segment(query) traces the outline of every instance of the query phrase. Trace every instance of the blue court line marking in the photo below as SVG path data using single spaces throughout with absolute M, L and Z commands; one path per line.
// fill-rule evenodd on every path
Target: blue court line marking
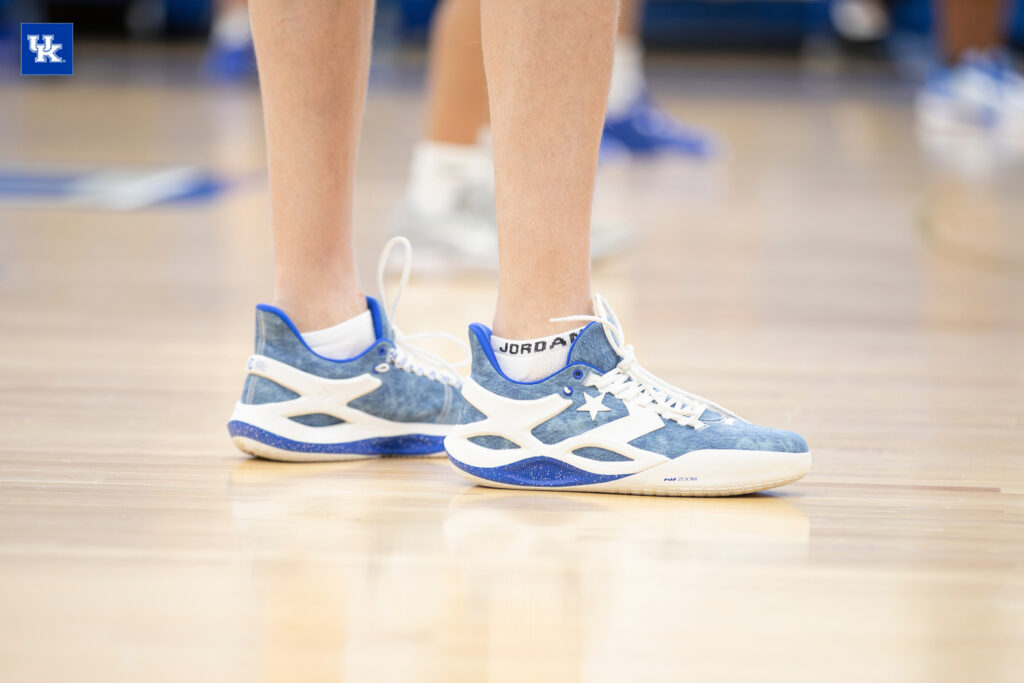
M 103 180 L 103 173 L 111 171 L 130 173 L 133 169 L 122 167 L 97 167 L 77 170 L 43 169 L 4 163 L 0 167 L 0 198 L 11 200 L 23 199 L 36 202 L 48 199 L 67 199 L 80 198 L 86 205 L 102 184 L 106 183 L 107 191 L 115 193 L 121 184 L 129 188 L 134 179 L 130 176 Z M 251 174 L 238 178 L 227 178 L 210 171 L 196 168 L 182 181 L 180 176 L 167 181 L 164 194 L 156 193 L 156 198 L 140 208 L 170 204 L 207 202 L 218 198 L 235 188 L 253 181 L 262 174 Z M 136 169 L 140 180 L 148 174 L 157 173 L 174 167 L 163 168 L 143 167 Z

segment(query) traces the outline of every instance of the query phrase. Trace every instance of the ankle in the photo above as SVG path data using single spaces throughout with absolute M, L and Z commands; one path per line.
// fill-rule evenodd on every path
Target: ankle
M 577 321 L 552 322 L 552 318 L 558 318 L 577 315 L 591 315 L 593 312 L 589 292 L 575 299 L 557 304 L 547 305 L 534 301 L 523 301 L 528 297 L 517 297 L 516 303 L 525 305 L 511 305 L 502 299 L 500 292 L 492 327 L 494 334 L 506 339 L 527 340 L 539 338 L 566 332 L 578 328 L 581 324 Z
M 301 333 L 326 329 L 348 320 L 366 311 L 367 305 L 365 297 L 358 289 L 349 295 L 325 296 L 321 293 L 300 297 L 277 293 L 273 300 L 273 304 L 287 313 Z

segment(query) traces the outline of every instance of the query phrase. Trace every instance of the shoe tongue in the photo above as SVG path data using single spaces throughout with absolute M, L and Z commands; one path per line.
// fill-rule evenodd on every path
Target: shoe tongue
M 602 372 L 608 372 L 618 364 L 621 360 L 610 344 L 605 333 L 602 323 L 592 322 L 584 328 L 574 342 L 569 354 L 568 363 L 585 363 L 598 369 Z
M 374 325 L 374 331 L 377 339 L 385 338 L 391 339 L 392 335 L 391 326 L 386 314 L 377 300 L 374 297 L 366 296 L 367 306 L 371 313 Z

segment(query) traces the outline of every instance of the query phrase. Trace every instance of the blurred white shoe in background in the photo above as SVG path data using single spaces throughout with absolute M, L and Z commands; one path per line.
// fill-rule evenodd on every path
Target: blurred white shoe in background
M 1015 71 L 1005 54 L 971 51 L 954 67 L 941 70 L 929 77 L 917 96 L 916 104 L 918 123 L 925 131 L 963 133 L 989 133 L 1014 137 L 1024 135 L 1024 77 Z
M 409 184 L 404 198 L 392 221 L 392 234 L 407 235 L 417 245 L 417 267 L 420 272 L 446 272 L 453 270 L 492 272 L 498 268 L 498 243 L 492 157 L 488 142 L 485 138 L 479 145 L 457 145 L 428 141 L 420 143 L 414 152 Z M 625 229 L 607 221 L 597 219 L 592 221 L 591 238 L 591 253 L 594 261 L 620 254 L 631 238 Z

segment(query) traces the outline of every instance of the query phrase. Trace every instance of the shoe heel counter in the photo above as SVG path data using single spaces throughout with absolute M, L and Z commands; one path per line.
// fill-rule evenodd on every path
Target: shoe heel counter
M 256 310 L 255 355 L 267 357 L 311 374 L 330 379 L 347 379 L 368 372 L 377 359 L 377 352 L 383 355 L 390 340 L 379 338 L 363 352 L 350 359 L 336 360 L 319 356 L 307 345 L 298 329 L 283 310 L 261 303 Z M 388 331 L 383 318 L 379 322 L 380 329 Z
M 469 341 L 471 352 L 471 368 L 470 377 L 478 384 L 493 392 L 500 388 L 507 381 L 502 375 L 497 366 L 497 361 L 491 349 L 490 330 L 479 323 L 473 323 L 469 329 Z
M 271 306 L 261 304 L 257 306 L 254 323 L 254 347 L 256 356 L 265 356 L 279 360 L 283 360 L 307 350 L 283 312 Z M 241 403 L 251 405 L 278 402 L 297 398 L 298 394 L 265 377 L 249 372 L 244 382 L 241 399 Z M 252 370 L 253 359 L 250 359 L 247 369 Z
M 284 362 L 290 362 L 295 358 L 312 353 L 302 340 L 300 334 L 293 324 L 283 311 L 275 307 L 264 304 L 257 305 L 255 321 L 254 347 L 256 355 L 262 355 Z

